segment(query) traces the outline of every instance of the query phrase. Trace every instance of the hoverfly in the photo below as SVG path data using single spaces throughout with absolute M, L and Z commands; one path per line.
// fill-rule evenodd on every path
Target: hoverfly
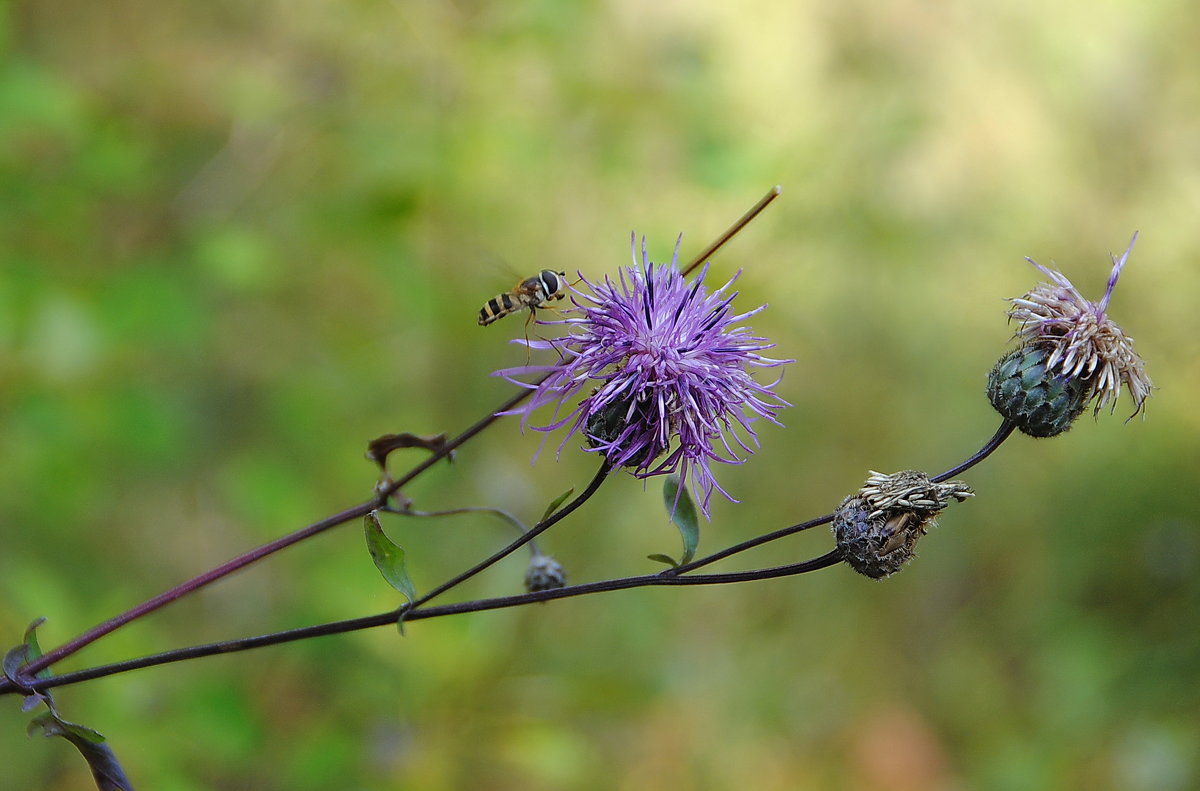
M 478 320 L 479 326 L 486 326 L 504 317 L 526 308 L 530 310 L 529 322 L 536 316 L 536 310 L 540 307 L 546 307 L 547 302 L 563 299 L 566 295 L 567 284 L 565 272 L 557 272 L 548 269 L 542 271 L 536 276 L 519 281 L 510 292 L 499 294 L 488 300 L 480 310 Z

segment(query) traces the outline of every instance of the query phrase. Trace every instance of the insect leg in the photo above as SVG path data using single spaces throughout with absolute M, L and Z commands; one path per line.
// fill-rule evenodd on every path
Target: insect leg
M 530 304 L 529 309 L 529 314 L 526 319 L 524 326 L 524 336 L 527 355 L 525 364 L 528 365 L 531 357 L 531 348 L 529 344 L 529 327 L 535 318 L 537 308 Z

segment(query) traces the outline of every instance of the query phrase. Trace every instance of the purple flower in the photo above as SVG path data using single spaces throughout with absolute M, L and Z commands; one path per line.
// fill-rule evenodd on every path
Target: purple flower
M 737 276 L 710 294 L 703 285 L 706 269 L 690 284 L 677 270 L 679 241 L 669 266 L 649 262 L 643 237 L 641 264 L 634 248 L 634 265 L 621 271 L 615 281 L 606 276 L 603 282 L 593 283 L 581 278 L 584 288 L 573 288 L 571 316 L 549 324 L 567 325 L 568 335 L 551 341 L 526 341 L 531 348 L 555 349 L 560 357 L 554 364 L 505 369 L 495 374 L 534 391 L 524 405 L 504 414 L 521 414 L 523 427 L 539 407 L 556 405 L 549 424 L 533 428 L 547 432 L 571 426 L 559 449 L 581 430 L 592 452 L 602 453 L 611 465 L 628 468 L 639 478 L 678 472 L 685 482 L 690 473 L 707 517 L 712 489 L 737 502 L 714 481 L 709 462 L 742 463 L 734 447 L 751 454 L 758 443 L 752 424 L 759 417 L 779 425 L 774 415 L 787 404 L 773 390 L 779 380 L 763 385 L 752 379 L 748 369 L 776 367 L 792 361 L 772 359 L 759 354 L 775 346 L 738 324 L 766 307 L 735 315 L 730 306 L 738 292 L 727 293 Z M 568 402 L 585 390 L 587 394 L 564 416 L 560 417 Z M 521 382 L 515 376 L 540 374 L 534 383 Z

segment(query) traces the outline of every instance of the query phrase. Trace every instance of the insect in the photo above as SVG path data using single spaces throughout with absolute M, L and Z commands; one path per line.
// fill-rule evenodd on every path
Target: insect
M 553 300 L 561 300 L 566 296 L 567 282 L 565 272 L 556 272 L 548 269 L 542 271 L 536 276 L 524 279 L 516 284 L 511 291 L 499 294 L 488 300 L 480 310 L 478 320 L 479 326 L 486 326 L 504 317 L 527 308 L 531 311 L 527 324 L 534 318 L 539 307 L 546 307 L 546 303 Z

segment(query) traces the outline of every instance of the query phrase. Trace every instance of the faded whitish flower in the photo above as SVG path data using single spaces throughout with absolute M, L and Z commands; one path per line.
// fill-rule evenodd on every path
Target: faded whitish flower
M 1115 285 L 1138 237 L 1135 233 L 1127 249 L 1119 259 L 1112 255 L 1113 266 L 1103 298 L 1098 302 L 1087 301 L 1064 275 L 1026 259 L 1052 280 L 1052 284 L 1040 284 L 1023 298 L 1013 299 L 1009 317 L 1021 323 L 1015 335 L 1026 343 L 1047 342 L 1054 347 L 1046 366 L 1072 378 L 1094 378 L 1095 411 L 1111 401 L 1114 409 L 1123 384 L 1128 387 L 1135 407 L 1133 415 L 1141 411 L 1153 385 L 1145 372 L 1143 359 L 1132 349 L 1133 342 L 1106 313 Z
M 1051 281 L 1039 284 L 1022 298 L 1012 299 L 1008 316 L 1021 323 L 1014 336 L 1022 345 L 1002 358 L 989 376 L 989 396 L 997 410 L 1031 436 L 1053 436 L 1066 430 L 1093 399 L 1095 413 L 1111 402 L 1113 410 L 1123 385 L 1127 388 L 1135 405 L 1132 417 L 1141 411 L 1153 388 L 1141 358 L 1133 349 L 1133 342 L 1106 313 L 1116 283 L 1137 238 L 1136 233 L 1121 258 L 1112 257 L 1113 267 L 1103 298 L 1098 302 L 1087 301 L 1064 275 L 1027 259 Z
M 706 516 L 713 488 L 734 501 L 714 480 L 709 462 L 742 463 L 735 448 L 751 454 L 758 440 L 751 424 L 760 417 L 778 425 L 775 414 L 787 404 L 772 390 L 779 380 L 763 385 L 751 378 L 750 369 L 776 367 L 791 361 L 764 357 L 761 353 L 775 346 L 738 324 L 766 307 L 735 315 L 730 305 L 738 292 L 728 292 L 736 277 L 710 294 L 703 283 L 707 267 L 690 283 L 677 271 L 678 242 L 670 265 L 650 263 L 643 238 L 640 265 L 634 249 L 634 265 L 621 271 L 616 279 L 593 283 L 582 278 L 583 287 L 574 289 L 572 316 L 556 322 L 569 328 L 566 337 L 549 341 L 527 341 L 530 347 L 557 350 L 560 359 L 552 365 L 504 369 L 496 374 L 535 391 L 524 405 L 505 414 L 521 414 L 525 426 L 533 412 L 546 405 L 556 406 L 550 424 L 534 428 L 547 432 L 570 426 L 562 445 L 582 430 L 591 451 L 601 453 L 613 467 L 627 467 L 639 478 L 678 472 L 685 481 L 690 474 Z M 586 395 L 563 417 L 559 417 L 569 401 L 586 390 Z M 541 374 L 535 385 L 519 381 L 518 375 Z

